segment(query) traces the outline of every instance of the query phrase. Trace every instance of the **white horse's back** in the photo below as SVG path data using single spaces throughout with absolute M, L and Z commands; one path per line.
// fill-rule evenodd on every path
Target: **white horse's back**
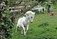
M 21 17 L 23 18 L 19 18 L 18 21 L 17 26 L 21 25 L 25 20 L 25 17 Z

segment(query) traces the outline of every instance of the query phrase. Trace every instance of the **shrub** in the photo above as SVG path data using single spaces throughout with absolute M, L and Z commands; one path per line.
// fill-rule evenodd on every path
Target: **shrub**
M 4 38 L 3 39 L 5 38 L 12 37 L 12 33 L 13 23 L 11 21 L 10 17 L 8 16 L 9 14 L 6 15 L 7 12 L 3 12 L 3 14 L 1 11 L 0 16 L 0 38 Z

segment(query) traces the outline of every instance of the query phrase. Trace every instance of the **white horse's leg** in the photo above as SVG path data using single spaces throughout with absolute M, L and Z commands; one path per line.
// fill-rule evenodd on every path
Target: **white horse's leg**
M 21 34 L 23 34 L 23 30 L 21 30 Z
M 26 28 L 26 33 L 27 33 L 29 26 L 28 24 Z
M 28 32 L 29 25 L 27 25 L 27 30 Z
M 24 25 L 22 25 L 23 30 L 24 34 L 25 36 L 26 34 L 26 33 Z

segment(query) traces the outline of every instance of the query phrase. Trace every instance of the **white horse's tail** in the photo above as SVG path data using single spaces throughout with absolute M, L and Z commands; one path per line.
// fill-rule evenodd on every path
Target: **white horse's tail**
M 17 23 L 16 30 L 16 32 L 19 26 Z

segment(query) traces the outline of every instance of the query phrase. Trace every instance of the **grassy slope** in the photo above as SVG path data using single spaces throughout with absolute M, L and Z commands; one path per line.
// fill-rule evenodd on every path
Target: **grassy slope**
M 26 36 L 21 35 L 18 30 L 18 32 L 16 32 L 15 26 L 13 29 L 13 35 L 12 39 L 48 39 L 46 38 L 53 39 L 57 39 L 57 15 L 53 16 L 50 16 L 49 14 L 37 14 L 35 17 L 34 21 L 32 21 L 34 22 L 30 24 L 28 32 Z M 55 8 L 54 10 L 56 11 Z

